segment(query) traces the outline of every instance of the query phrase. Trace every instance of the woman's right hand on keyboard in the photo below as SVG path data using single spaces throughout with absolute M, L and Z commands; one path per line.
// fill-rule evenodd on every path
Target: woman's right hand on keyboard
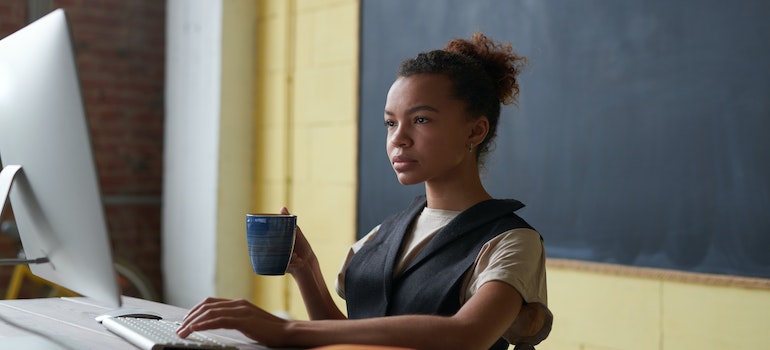
M 181 338 L 185 338 L 195 331 L 200 331 L 216 329 L 233 329 L 239 331 L 248 337 L 270 347 L 279 347 L 284 346 L 285 334 L 289 321 L 271 314 L 245 300 L 234 300 L 214 298 L 208 298 L 197 305 L 186 315 L 182 324 L 176 332 Z

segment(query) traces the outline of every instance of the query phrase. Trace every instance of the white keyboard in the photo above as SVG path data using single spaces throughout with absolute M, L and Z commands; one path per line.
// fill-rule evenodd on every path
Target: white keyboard
M 102 323 L 106 328 L 141 349 L 146 350 L 179 349 L 200 349 L 223 350 L 237 350 L 236 347 L 226 345 L 219 341 L 200 333 L 193 333 L 184 339 L 179 337 L 176 332 L 181 323 L 165 320 L 143 318 L 120 317 L 105 318 Z

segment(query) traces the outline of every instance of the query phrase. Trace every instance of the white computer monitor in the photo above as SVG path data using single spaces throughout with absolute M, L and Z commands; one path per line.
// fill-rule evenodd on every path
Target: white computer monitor
M 0 179 L 0 199 L 3 205 L 10 186 L 10 200 L 26 257 L 34 274 L 111 307 L 120 307 L 120 291 L 113 263 L 111 250 L 84 107 L 79 85 L 71 36 L 64 10 L 58 9 L 10 35 L 0 40 L 0 162 L 4 167 Z

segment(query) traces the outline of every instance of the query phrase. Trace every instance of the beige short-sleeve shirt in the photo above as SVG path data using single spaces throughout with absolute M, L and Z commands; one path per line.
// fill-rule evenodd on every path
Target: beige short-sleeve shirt
M 535 231 L 525 227 L 504 232 L 484 244 L 473 265 L 464 278 L 461 293 L 461 305 L 470 299 L 484 283 L 494 280 L 505 282 L 517 289 L 526 303 L 519 316 L 503 335 L 508 341 L 515 344 L 522 340 L 532 344 L 537 344 L 547 336 L 552 322 L 552 315 L 547 306 L 547 294 L 544 247 L 540 235 Z M 394 270 L 394 275 L 398 275 L 444 226 L 461 212 L 424 208 L 405 238 L 401 252 Z M 351 259 L 379 230 L 378 225 L 364 237 L 352 245 L 337 276 L 336 286 L 337 292 L 341 297 L 345 298 L 344 288 L 345 272 Z

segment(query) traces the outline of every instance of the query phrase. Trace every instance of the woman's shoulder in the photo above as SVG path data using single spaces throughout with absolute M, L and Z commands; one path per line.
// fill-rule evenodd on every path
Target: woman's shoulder
M 542 236 L 535 230 L 528 227 L 524 227 L 520 228 L 515 228 L 503 232 L 489 240 L 485 245 L 501 249 L 524 245 L 530 245 L 535 244 L 539 245 L 542 244 Z
M 517 228 L 502 233 L 485 243 L 476 258 L 473 273 L 475 289 L 488 280 L 500 280 L 508 283 L 515 287 L 527 298 L 528 291 L 538 294 L 539 288 L 529 289 L 534 286 L 539 285 L 539 281 L 545 277 L 540 274 L 544 271 L 545 254 L 544 247 L 539 234 L 535 230 L 528 228 Z M 522 286 L 521 281 L 529 281 Z
M 377 233 L 378 232 L 381 225 L 377 225 L 364 236 L 353 244 L 350 249 L 351 250 L 353 254 L 357 253 L 365 244 L 373 238 L 374 238 Z

